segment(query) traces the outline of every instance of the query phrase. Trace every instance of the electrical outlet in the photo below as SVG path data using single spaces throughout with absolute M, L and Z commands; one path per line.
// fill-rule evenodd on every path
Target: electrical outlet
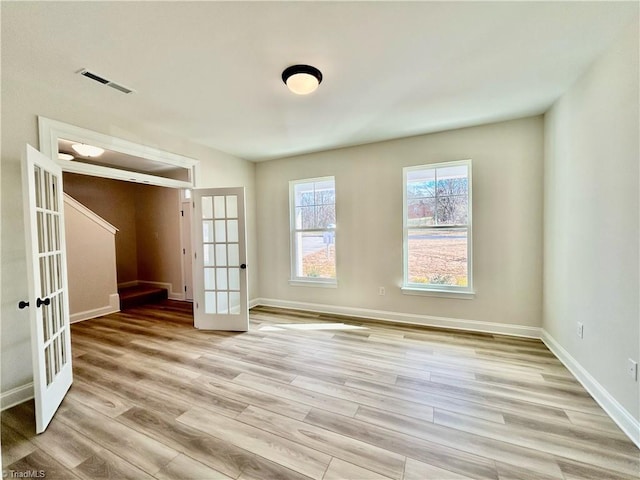
M 378 293 L 380 296 L 384 296 L 385 294 L 385 287 L 379 287 L 379 289 Z
M 637 381 L 637 372 L 638 366 L 637 362 L 631 359 L 628 359 L 628 368 L 627 370 L 630 377 L 635 381 Z
M 581 322 L 577 322 L 577 336 L 582 339 L 584 335 L 584 326 Z

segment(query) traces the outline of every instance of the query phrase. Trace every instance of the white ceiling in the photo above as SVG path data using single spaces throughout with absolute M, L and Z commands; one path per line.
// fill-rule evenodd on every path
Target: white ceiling
M 638 19 L 638 2 L 226 2 L 2 2 L 2 75 L 25 76 L 59 91 L 70 101 L 121 116 L 137 118 L 141 122 L 246 159 L 261 160 L 520 117 L 544 112 L 579 76 L 625 25 Z M 319 68 L 325 77 L 319 89 L 308 97 L 291 94 L 279 78 L 284 67 L 305 62 Z M 127 96 L 74 73 L 84 67 L 137 91 Z

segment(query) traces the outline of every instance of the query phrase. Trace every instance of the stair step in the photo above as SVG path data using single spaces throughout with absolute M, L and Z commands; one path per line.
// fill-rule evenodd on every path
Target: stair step
M 123 310 L 147 304 L 156 303 L 160 302 L 168 298 L 168 289 L 155 287 L 147 285 L 137 285 L 139 286 L 128 287 L 119 289 L 118 291 L 120 298 L 120 309 Z

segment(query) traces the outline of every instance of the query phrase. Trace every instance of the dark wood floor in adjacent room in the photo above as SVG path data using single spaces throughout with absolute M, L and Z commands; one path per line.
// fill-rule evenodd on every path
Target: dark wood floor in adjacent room
M 374 323 L 265 308 L 252 309 L 250 333 L 203 332 L 193 329 L 190 304 L 168 301 L 154 307 L 141 307 L 73 325 L 74 384 L 46 433 L 35 436 L 32 401 L 2 413 L 2 450 L 4 470 L 46 470 L 46 478 L 187 479 L 384 479 L 407 480 L 446 479 L 639 479 L 640 452 L 539 340 Z

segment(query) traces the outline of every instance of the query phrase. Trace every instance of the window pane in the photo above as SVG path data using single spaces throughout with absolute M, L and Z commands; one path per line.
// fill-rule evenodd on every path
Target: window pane
M 315 228 L 315 208 L 311 206 L 312 207 L 302 207 L 296 208 L 296 229 L 311 229 Z
M 225 216 L 225 197 L 223 196 L 215 196 L 214 199 L 214 210 L 215 218 L 224 218 Z
M 215 241 L 218 242 L 226 242 L 226 229 L 225 220 L 216 220 L 215 223 Z
M 457 166 L 437 168 L 436 172 L 437 182 L 437 195 L 449 196 L 452 195 L 468 195 L 468 170 L 466 165 L 459 165 Z
M 408 283 L 430 285 L 441 285 L 466 287 L 468 283 L 467 258 L 467 228 L 462 229 L 413 229 L 408 231 Z
M 300 233 L 296 234 L 296 255 L 298 262 L 298 276 L 312 278 L 336 278 L 335 255 L 335 234 L 332 230 L 325 232 L 316 232 Z
M 315 228 L 322 229 L 331 228 L 335 227 L 336 220 L 335 209 L 335 204 L 328 204 L 326 205 L 320 205 L 316 207 Z
M 229 295 L 229 313 L 232 314 L 240 314 L 240 293 L 238 292 L 230 292 Z
M 238 214 L 237 213 L 237 196 L 235 195 L 231 195 L 226 197 L 227 217 L 230 218 L 237 218 Z
M 211 314 L 212 313 L 216 313 L 216 303 L 215 299 L 216 297 L 216 293 L 214 292 L 205 292 L 205 313 Z
M 205 268 L 204 271 L 204 286 L 205 290 L 215 290 L 215 268 Z
M 436 207 L 436 201 L 435 197 L 416 198 L 408 200 L 407 205 L 407 227 L 416 227 L 434 225 L 435 223 Z
M 202 218 L 212 218 L 213 216 L 213 208 L 212 197 L 208 196 L 206 196 L 201 198 L 202 206 Z
M 227 222 L 228 234 L 227 242 L 238 242 L 238 220 L 228 220 Z
M 335 182 L 332 180 L 325 180 L 327 181 L 315 182 L 315 205 L 330 204 L 335 204 Z
M 435 179 L 436 171 L 435 167 L 430 169 L 409 171 L 407 174 L 407 198 L 430 197 L 435 196 Z
M 436 215 L 438 225 L 459 225 L 468 223 L 468 198 L 465 194 L 464 196 L 437 196 L 437 211 Z
M 216 262 L 216 266 L 226 266 L 227 264 L 227 252 L 226 245 L 224 244 L 216 244 L 215 247 Z
M 206 243 L 211 243 L 214 241 L 213 230 L 213 221 L 209 220 L 201 222 L 203 223 L 203 242 Z
M 240 265 L 239 258 L 239 248 L 238 244 L 228 244 L 228 265 L 231 266 L 238 266 Z
M 214 245 L 210 244 L 206 244 L 204 245 L 203 254 L 203 264 L 206 266 L 214 266 L 215 264 L 214 251 Z
M 217 313 L 222 314 L 227 314 L 228 312 L 228 293 L 226 292 L 217 292 Z
M 295 206 L 309 206 L 314 204 L 314 186 L 313 181 L 309 183 L 302 183 L 296 184 L 294 188 L 295 198 Z

